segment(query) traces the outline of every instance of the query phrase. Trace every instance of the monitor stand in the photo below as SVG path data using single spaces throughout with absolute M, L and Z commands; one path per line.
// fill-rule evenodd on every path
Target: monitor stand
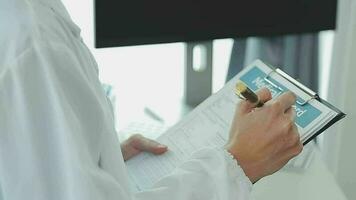
M 195 107 L 211 95 L 212 91 L 212 76 L 213 54 L 213 41 L 205 41 L 203 42 L 189 42 L 185 44 L 185 64 L 184 97 L 184 101 L 187 105 Z

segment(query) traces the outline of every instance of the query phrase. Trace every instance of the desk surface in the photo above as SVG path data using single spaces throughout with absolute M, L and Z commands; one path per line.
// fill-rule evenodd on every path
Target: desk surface
M 321 154 L 316 147 L 313 152 L 313 158 L 307 169 L 300 171 L 294 171 L 290 169 L 284 169 L 272 175 L 261 180 L 254 185 L 252 195 L 255 200 L 329 200 L 347 200 L 331 173 L 327 168 L 321 158 Z

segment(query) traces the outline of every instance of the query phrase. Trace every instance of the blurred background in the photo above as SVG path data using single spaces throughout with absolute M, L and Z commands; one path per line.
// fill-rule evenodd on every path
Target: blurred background
M 181 42 L 117 47 L 95 48 L 94 0 L 80 0 L 74 1 L 63 0 L 73 20 L 81 29 L 82 38 L 94 55 L 98 63 L 100 72 L 100 78 L 102 82 L 111 86 L 115 90 L 117 107 L 121 112 L 117 112 L 118 126 L 124 127 L 130 121 L 135 120 L 139 111 L 143 107 L 160 102 L 178 103 L 184 96 L 184 89 L 185 43 Z M 306 84 L 313 87 L 314 91 L 320 91 L 322 98 L 327 96 L 327 86 L 330 70 L 331 52 L 334 34 L 333 29 L 319 32 L 265 37 L 252 37 L 217 39 L 213 40 L 213 59 L 212 92 L 218 91 L 225 83 L 245 66 L 258 58 L 276 66 L 287 66 L 291 68 L 290 73 L 302 66 L 307 65 L 305 69 L 312 68 L 310 72 L 314 72 Z M 169 123 L 173 123 L 177 120 L 175 116 L 164 116 L 170 118 Z M 111 19 L 110 26 L 115 24 L 117 20 Z M 296 73 L 297 78 L 303 77 Z M 172 112 L 172 115 L 177 115 L 177 112 Z

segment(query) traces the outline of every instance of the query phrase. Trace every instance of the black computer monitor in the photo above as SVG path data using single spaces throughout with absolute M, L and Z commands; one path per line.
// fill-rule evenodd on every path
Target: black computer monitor
M 270 0 L 266 1 L 248 0 L 95 0 L 95 19 L 96 47 L 106 47 L 134 45 L 158 43 L 199 41 L 223 38 L 254 36 L 267 36 L 294 33 L 298 33 L 313 32 L 335 28 L 337 0 Z

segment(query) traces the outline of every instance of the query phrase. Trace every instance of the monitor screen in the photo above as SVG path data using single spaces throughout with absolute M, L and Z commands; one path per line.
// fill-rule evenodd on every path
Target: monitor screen
M 150 1 L 144 0 L 95 0 L 95 42 L 96 47 L 108 47 L 159 43 L 178 42 L 200 41 L 224 38 L 231 38 L 253 36 L 266 36 L 286 34 L 293 34 L 311 32 L 316 32 L 322 30 L 334 29 L 336 20 L 336 0 L 272 0 L 268 1 L 246 0 L 154 0 Z

